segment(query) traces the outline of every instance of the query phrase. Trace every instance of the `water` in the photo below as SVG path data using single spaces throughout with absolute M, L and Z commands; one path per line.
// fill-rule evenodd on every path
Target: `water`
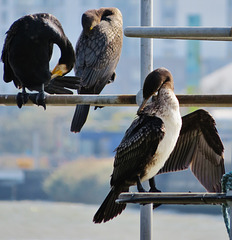
M 93 205 L 62 203 L 41 202 L 27 201 L 14 201 L 10 202 L 0 202 L 0 239 L 3 240 L 133 240 L 140 239 L 139 232 L 139 210 L 127 209 L 119 216 L 112 221 L 104 224 L 92 224 L 92 218 L 98 207 Z M 190 214 L 181 214 L 174 212 L 158 210 L 154 213 L 153 240 L 200 240 L 204 239 L 219 240 L 229 239 L 223 222 L 222 216 L 218 215 Z

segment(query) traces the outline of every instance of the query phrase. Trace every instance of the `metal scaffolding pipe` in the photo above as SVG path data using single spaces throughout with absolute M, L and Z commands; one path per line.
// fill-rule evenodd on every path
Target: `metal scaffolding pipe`
M 231 41 L 232 39 L 232 28 L 230 27 L 127 27 L 124 31 L 125 36 L 129 37 L 148 38 L 174 39 L 193 40 L 202 40 L 225 41 Z
M 136 101 L 139 106 L 141 104 L 143 99 L 142 94 L 143 84 L 146 77 L 152 70 L 153 72 L 153 40 L 149 38 L 145 39 L 140 39 L 140 89 L 138 93 L 137 92 Z M 141 26 L 153 26 L 153 0 L 141 0 L 141 18 L 140 23 L 141 21 Z
M 140 61 L 140 65 L 141 77 L 140 82 L 141 88 L 137 95 L 136 99 L 136 101 L 139 106 L 142 102 L 142 90 L 145 78 L 153 69 L 153 40 L 148 38 L 146 39 L 141 39 L 141 46 L 140 50 L 141 52 Z M 152 210 L 152 204 L 144 206 L 140 206 L 140 239 L 143 240 L 151 240 L 152 238 L 153 231 L 151 226 L 153 225 Z M 153 26 L 153 0 L 141 0 L 141 26 Z
M 78 104 L 88 104 L 94 106 L 135 106 L 136 104 L 135 95 L 46 95 L 45 99 L 46 105 L 57 106 L 74 106 Z M 0 95 L 0 105 L 5 106 L 12 106 L 16 105 L 16 96 L 18 95 L 9 95 L 5 94 L 7 95 Z M 25 106 L 32 106 L 33 104 L 29 99 Z
M 141 79 L 141 89 L 143 88 L 143 84 L 146 77 L 152 70 L 153 72 L 153 43 L 152 39 L 146 38 L 148 39 L 141 39 L 141 46 L 140 53 L 141 61 L 140 59 L 141 65 L 140 63 Z M 153 0 L 141 0 L 141 26 L 153 26 Z
M 46 95 L 46 105 L 55 106 L 74 106 L 77 104 L 88 104 L 92 106 L 137 106 L 136 101 L 136 95 Z M 193 106 L 198 107 L 232 107 L 232 95 L 177 95 L 179 102 L 181 107 L 189 107 Z M 16 106 L 16 95 L 10 95 L 6 94 L 4 95 L 0 95 L 0 106 Z M 29 100 L 25 106 L 31 106 L 34 104 Z
M 195 205 L 202 204 L 200 205 L 220 204 L 224 203 L 225 204 L 232 201 L 232 196 L 225 193 L 154 193 L 147 192 L 143 193 L 121 193 L 116 201 L 118 204 L 129 203 L 152 204 L 150 203 L 159 204 L 188 204 Z

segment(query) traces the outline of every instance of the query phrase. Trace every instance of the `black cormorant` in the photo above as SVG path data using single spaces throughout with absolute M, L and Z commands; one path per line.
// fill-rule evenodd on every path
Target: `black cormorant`
M 141 181 L 149 180 L 150 188 L 150 192 L 157 192 L 154 180 L 154 176 L 159 173 L 181 170 L 186 168 L 190 165 L 192 170 L 198 179 L 208 191 L 220 191 L 220 181 L 224 171 L 223 146 L 215 127 L 215 123 L 211 116 L 206 112 L 202 110 L 196 112 L 188 115 L 183 118 L 183 124 L 181 128 L 182 121 L 179 111 L 179 103 L 173 91 L 174 88 L 172 74 L 165 68 L 159 68 L 149 74 L 146 78 L 144 83 L 143 92 L 144 101 L 138 111 L 138 118 L 134 120 L 126 132 L 124 137 L 119 145 L 116 149 L 114 168 L 111 178 L 111 190 L 98 210 L 93 219 L 95 223 L 105 222 L 115 217 L 125 209 L 126 204 L 117 204 L 115 201 L 121 192 L 128 192 L 131 185 L 137 185 L 138 191 L 145 191 L 141 185 Z M 150 97 L 158 92 L 157 96 L 151 103 L 145 104 Z
M 74 68 L 75 75 L 81 78 L 81 86 L 77 93 L 81 94 L 99 94 L 108 83 L 114 81 L 115 77 L 115 69 L 119 60 L 121 52 L 123 38 L 122 23 L 123 25 L 121 12 L 116 8 L 100 8 L 86 11 L 82 16 L 82 23 L 83 29 L 76 46 L 76 60 Z M 87 118 L 90 106 L 88 105 L 77 105 L 72 121 L 71 128 L 71 132 L 80 132 Z
M 70 71 L 74 65 L 75 57 L 74 51 L 71 43 L 66 36 L 58 19 L 52 15 L 47 13 L 39 13 L 37 14 L 27 15 L 19 19 L 13 23 L 8 31 L 3 48 L 1 58 L 4 64 L 4 81 L 7 82 L 13 81 L 17 88 L 22 88 L 22 93 L 17 94 L 17 104 L 20 108 L 28 101 L 28 95 L 25 89 L 40 91 L 39 92 L 34 100 L 36 104 L 45 106 L 44 95 L 44 88 L 46 88 L 50 80 L 58 76 L 62 76 Z M 57 44 L 61 51 L 61 56 L 58 63 L 52 72 L 49 71 L 49 62 L 52 56 L 53 44 Z M 50 84 L 47 90 L 48 92 L 57 93 Z M 63 93 L 66 93 L 65 88 Z

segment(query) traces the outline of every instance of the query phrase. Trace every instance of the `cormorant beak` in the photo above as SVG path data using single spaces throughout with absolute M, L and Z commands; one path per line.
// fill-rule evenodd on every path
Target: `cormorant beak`
M 67 65 L 65 64 L 57 64 L 53 70 L 52 73 L 51 79 L 53 79 L 59 76 L 62 76 L 68 72 Z
M 149 98 L 147 99 L 143 98 L 143 101 L 140 106 L 137 112 L 138 116 L 144 108 Z

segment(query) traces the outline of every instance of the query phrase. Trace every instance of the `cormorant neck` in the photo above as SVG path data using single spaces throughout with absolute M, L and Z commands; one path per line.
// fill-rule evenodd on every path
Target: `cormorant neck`
M 59 64 L 66 64 L 67 68 L 71 70 L 74 64 L 75 59 L 75 55 L 71 42 L 67 39 L 66 38 L 64 42 L 63 40 L 63 44 L 59 45 L 61 52 L 61 56 L 59 60 Z

